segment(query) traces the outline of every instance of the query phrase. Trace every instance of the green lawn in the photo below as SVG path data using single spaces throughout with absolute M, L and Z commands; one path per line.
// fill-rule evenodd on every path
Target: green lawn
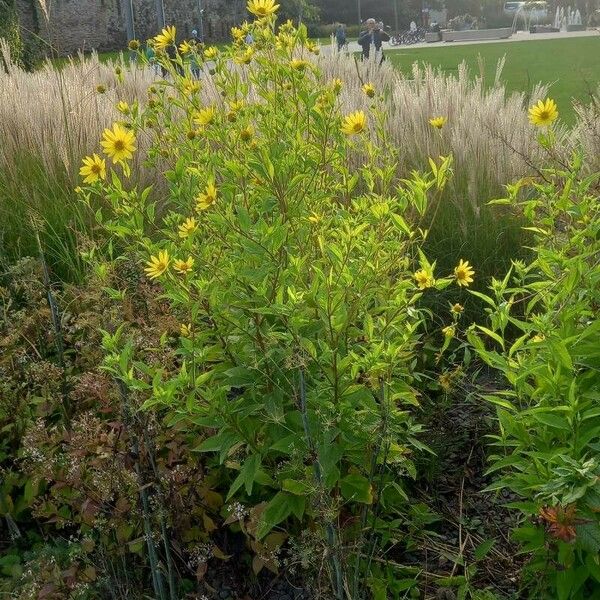
M 574 113 L 570 103 L 572 98 L 585 101 L 589 96 L 590 90 L 595 90 L 600 82 L 600 36 L 571 39 L 559 39 L 487 44 L 475 44 L 460 46 L 437 46 L 429 48 L 393 50 L 386 53 L 387 57 L 405 73 L 410 73 L 411 66 L 414 61 L 426 62 L 441 68 L 446 73 L 456 72 L 460 63 L 465 60 L 474 74 L 479 74 L 478 56 L 482 57 L 485 67 L 486 81 L 493 82 L 497 63 L 505 55 L 506 59 L 502 80 L 509 91 L 530 91 L 537 82 L 550 83 L 550 94 L 558 104 L 563 119 L 568 123 L 573 123 Z

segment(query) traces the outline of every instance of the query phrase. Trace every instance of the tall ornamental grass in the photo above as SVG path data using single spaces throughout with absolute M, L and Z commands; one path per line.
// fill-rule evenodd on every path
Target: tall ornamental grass
M 390 138 L 399 150 L 396 171 L 403 177 L 431 157 L 453 153 L 454 177 L 436 206 L 432 206 L 427 225 L 432 229 L 428 241 L 430 253 L 448 267 L 462 254 L 478 257 L 482 276 L 492 273 L 498 266 L 509 262 L 521 236 L 520 223 L 505 209 L 486 207 L 488 201 L 502 194 L 502 185 L 536 172 L 536 166 L 542 162 L 544 150 L 537 143 L 536 134 L 527 120 L 527 98 L 524 93 L 508 95 L 500 82 L 501 63 L 494 87 L 487 87 L 462 64 L 457 75 L 449 75 L 415 64 L 410 78 L 402 75 L 389 63 L 363 62 L 339 53 L 324 53 L 311 59 L 318 64 L 324 81 L 339 78 L 343 83 L 340 95 L 342 107 L 368 107 L 369 99 L 362 90 L 364 84 L 371 83 L 386 113 Z M 59 70 L 49 63 L 34 73 L 26 73 L 11 61 L 7 44 L 1 44 L 6 70 L 0 73 L 0 184 L 1 254 L 10 257 L 38 252 L 31 219 L 40 227 L 46 253 L 59 278 L 81 277 L 77 247 L 82 233 L 89 234 L 88 215 L 82 215 L 74 195 L 81 158 L 88 155 L 104 129 L 118 118 L 117 102 L 145 104 L 157 76 L 153 70 L 131 63 L 102 64 L 95 55 L 66 63 Z M 557 145 L 566 156 L 575 142 L 581 142 L 590 165 L 598 157 L 597 106 L 580 107 L 574 130 L 556 127 Z M 201 100 L 218 104 L 225 102 L 208 67 L 203 68 Z M 160 168 L 139 170 L 145 155 L 142 151 L 131 168 L 142 186 L 160 181 Z M 432 128 L 429 119 L 440 116 L 447 120 L 441 129 Z M 546 90 L 542 85 L 533 92 L 533 99 L 544 97 Z M 355 154 L 356 169 L 364 159 L 360 147 Z M 232 71 L 240 65 L 229 64 Z
M 8 45 L 0 39 L 0 51 L 5 67 L 0 72 L 0 258 L 9 260 L 39 252 L 36 232 L 39 232 L 45 257 L 60 279 L 76 280 L 82 278 L 82 267 L 79 254 L 81 236 L 90 232 L 90 220 L 76 200 L 75 189 L 79 181 L 78 174 L 82 157 L 88 153 L 106 126 L 118 117 L 116 105 L 121 99 L 131 103 L 142 98 L 153 79 L 152 74 L 133 65 L 102 65 L 95 54 L 87 60 L 70 61 L 58 70 L 49 62 L 36 72 L 26 72 L 12 61 Z M 142 174 L 137 163 L 133 166 L 136 176 Z

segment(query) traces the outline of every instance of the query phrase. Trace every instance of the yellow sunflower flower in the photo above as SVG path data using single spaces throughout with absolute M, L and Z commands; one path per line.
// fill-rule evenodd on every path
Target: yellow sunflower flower
M 424 269 L 422 269 L 414 273 L 414 277 L 417 283 L 418 287 L 422 290 L 432 287 L 434 283 L 434 279 L 431 273 Z
M 303 71 L 309 66 L 309 62 L 305 60 L 296 58 L 290 61 L 290 65 L 293 70 L 302 71 Z
M 343 81 L 339 78 L 334 78 L 331 82 L 332 90 L 333 88 L 334 93 L 338 94 L 341 90 L 343 86 Z
M 343 124 L 341 128 L 342 133 L 350 136 L 351 135 L 359 134 L 365 130 L 367 122 L 367 118 L 363 111 L 357 111 L 350 114 L 345 117 Z
M 130 110 L 130 107 L 128 103 L 124 101 L 119 101 L 116 108 L 121 113 L 125 115 L 129 114 Z
M 464 308 L 461 304 L 457 303 L 455 303 L 451 308 L 451 312 L 456 315 L 460 315 L 464 310 Z
M 452 326 L 447 326 L 442 329 L 442 334 L 447 338 L 453 338 L 456 332 L 456 329 L 454 325 L 450 325 Z
M 454 274 L 457 282 L 459 286 L 463 286 L 468 287 L 473 281 L 473 276 L 475 272 L 471 266 L 470 266 L 468 261 L 463 261 L 461 258 L 458 265 L 454 270 Z
M 247 6 L 247 10 L 251 13 L 260 18 L 268 17 L 274 14 L 278 10 L 279 6 L 274 0 L 249 0 Z
M 195 218 L 191 217 L 186 219 L 183 224 L 180 225 L 178 229 L 179 235 L 183 240 L 188 237 L 197 230 L 198 225 Z
M 201 87 L 200 83 L 189 78 L 185 78 L 182 82 L 182 89 L 185 94 L 190 95 L 200 91 Z
M 219 52 L 217 48 L 214 46 L 210 46 L 210 47 L 204 50 L 204 57 L 209 60 L 216 58 Z
M 112 129 L 105 129 L 101 143 L 105 154 L 112 159 L 113 163 L 121 162 L 132 158 L 133 153 L 136 149 L 135 142 L 135 137 L 133 132 L 116 123 Z
M 196 208 L 199 213 L 209 208 L 214 205 L 217 199 L 217 190 L 213 183 L 209 183 L 204 192 L 199 195 L 197 199 Z
M 309 41 L 306 42 L 306 49 L 310 52 L 316 55 L 320 55 L 320 48 L 318 44 L 309 40 Z
M 190 324 L 181 324 L 180 329 L 180 335 L 183 337 L 191 337 L 192 333 L 192 325 Z
M 549 126 L 557 119 L 559 114 L 556 103 L 551 99 L 549 98 L 544 101 L 541 100 L 529 109 L 529 121 L 534 125 L 542 127 L 545 126 Z
M 175 270 L 180 274 L 185 275 L 191 272 L 194 264 L 194 259 L 190 256 L 188 256 L 187 260 L 175 260 L 173 265 Z
M 246 34 L 243 28 L 234 26 L 233 28 L 232 26 L 231 33 L 232 37 L 235 42 L 240 42 L 244 39 Z
M 230 109 L 231 111 L 236 112 L 244 108 L 245 104 L 244 100 L 240 99 L 241 100 L 236 100 L 229 103 Z
M 213 122 L 216 114 L 215 108 L 213 106 L 209 106 L 199 110 L 196 114 L 194 118 L 194 122 L 198 125 L 203 127 L 208 125 Z
M 106 179 L 106 164 L 104 159 L 94 153 L 94 154 L 83 159 L 83 164 L 78 173 L 84 178 L 84 183 L 93 183 L 101 179 Z
M 153 40 L 155 48 L 162 50 L 166 49 L 169 46 L 174 44 L 176 40 L 176 30 L 175 26 L 168 26 L 162 30 L 162 32 L 154 37 Z
M 248 64 L 251 62 L 254 55 L 254 48 L 248 46 L 244 52 L 234 58 L 235 62 L 239 64 Z
M 155 279 L 159 277 L 166 272 L 169 266 L 170 260 L 169 256 L 168 251 L 159 251 L 158 256 L 151 256 L 149 261 L 146 264 L 145 272 L 150 279 Z
M 241 137 L 242 141 L 247 142 L 251 141 L 254 135 L 254 131 L 253 127 L 250 125 L 240 131 L 240 139 Z
M 433 118 L 429 119 L 429 124 L 433 127 L 437 129 L 442 129 L 446 123 L 447 122 L 447 118 L 443 116 Z
M 363 92 L 370 98 L 374 98 L 376 91 L 374 85 L 371 83 L 367 83 L 362 86 L 362 88 Z
M 188 42 L 190 41 L 184 40 L 179 46 L 179 52 L 184 55 L 191 53 L 194 49 L 195 48 L 195 44 Z

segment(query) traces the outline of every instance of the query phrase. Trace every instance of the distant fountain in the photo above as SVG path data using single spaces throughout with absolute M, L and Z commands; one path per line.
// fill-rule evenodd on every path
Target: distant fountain
M 579 9 L 577 9 L 575 15 L 574 25 L 582 25 L 582 19 L 581 14 Z

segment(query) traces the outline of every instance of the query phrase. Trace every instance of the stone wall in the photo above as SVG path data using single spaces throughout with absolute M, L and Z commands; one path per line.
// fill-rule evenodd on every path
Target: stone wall
M 15 0 L 24 36 L 37 35 L 47 41 L 58 54 L 70 54 L 80 50 L 115 50 L 124 48 L 127 42 L 124 3 L 130 0 Z M 228 39 L 231 26 L 246 19 L 245 0 L 168 0 L 163 0 L 166 24 L 177 26 L 178 38 L 188 37 L 193 29 L 199 29 L 200 4 L 204 7 L 203 20 L 204 37 L 208 42 Z M 136 39 L 145 40 L 157 33 L 158 25 L 156 0 L 132 0 Z

